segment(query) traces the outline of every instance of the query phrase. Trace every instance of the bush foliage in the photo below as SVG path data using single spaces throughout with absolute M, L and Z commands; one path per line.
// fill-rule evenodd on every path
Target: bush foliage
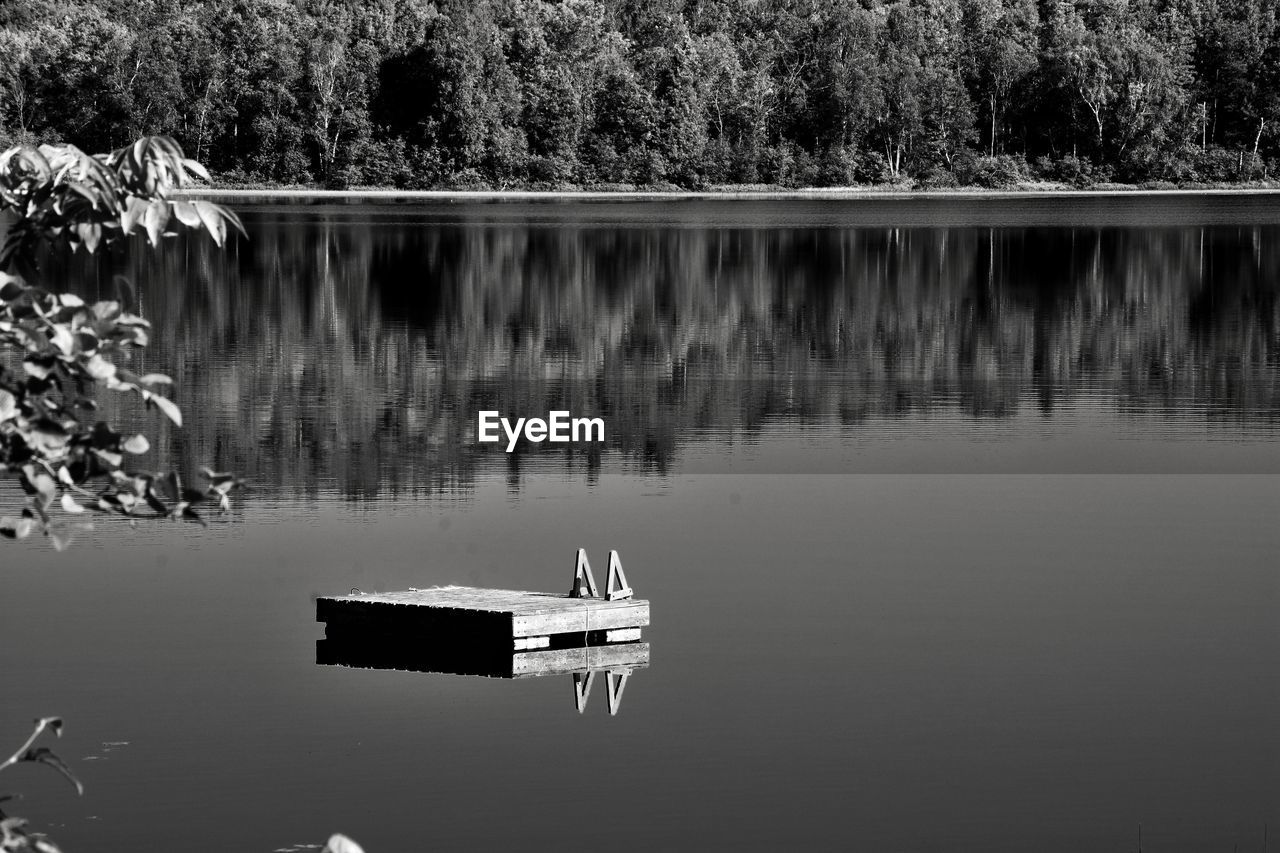
M 172 191 L 188 184 L 192 175 L 207 177 L 202 166 L 186 158 L 173 139 L 150 136 L 104 156 L 92 157 L 69 145 L 18 146 L 0 154 L 0 212 L 9 223 L 0 254 L 0 472 L 16 473 L 29 499 L 18 515 L 0 517 L 0 535 L 18 539 L 43 532 L 57 549 L 64 548 L 80 525 L 72 520 L 90 511 L 201 520 L 197 506 L 209 502 L 225 510 L 229 492 L 240 483 L 233 476 L 204 470 L 205 486 L 187 489 L 177 471 L 161 475 L 135 472 L 128 460 L 149 452 L 151 443 L 143 434 L 123 435 L 97 416 L 101 392 L 130 395 L 180 427 L 183 415 L 169 396 L 170 378 L 160 373 L 138 374 L 128 368 L 134 353 L 149 344 L 150 323 L 113 300 L 88 303 L 74 294 L 51 292 L 27 280 L 39 274 L 38 261 L 42 250 L 96 251 L 142 233 L 153 247 L 182 228 L 205 231 L 216 244 L 223 246 L 230 232 L 243 230 L 237 216 L 221 206 L 175 198 Z

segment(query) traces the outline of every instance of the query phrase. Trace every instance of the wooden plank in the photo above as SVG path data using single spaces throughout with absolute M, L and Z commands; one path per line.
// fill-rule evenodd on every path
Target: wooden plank
M 549 607 L 538 611 L 513 614 L 512 625 L 513 636 L 549 635 L 568 633 L 582 633 L 620 628 L 643 627 L 649 625 L 649 605 L 647 601 L 637 600 L 608 601 L 596 599 L 569 599 L 565 597 L 564 601 L 570 602 L 575 606 L 567 607 Z
M 633 591 L 627 582 L 618 553 L 616 550 L 610 552 L 606 591 L 606 599 L 611 601 L 632 598 Z
M 622 670 L 647 668 L 650 660 L 650 648 L 648 643 L 629 643 L 623 644 L 520 653 L 513 655 L 512 668 L 512 678 L 554 675 L 603 670 Z

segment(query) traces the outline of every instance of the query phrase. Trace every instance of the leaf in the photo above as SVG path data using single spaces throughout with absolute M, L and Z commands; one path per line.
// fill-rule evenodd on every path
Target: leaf
M 116 324 L 122 326 L 134 326 L 146 328 L 150 327 L 150 322 L 142 317 L 131 313 L 123 312 L 116 317 Z
M 19 413 L 17 401 L 13 394 L 6 390 L 0 388 L 0 422 L 6 421 L 15 418 Z
M 89 354 L 93 353 L 100 347 L 100 340 L 97 334 L 93 330 L 86 327 L 82 327 L 77 330 L 76 335 L 80 348 L 84 353 Z
M 147 232 L 149 242 L 154 246 L 158 245 L 161 237 L 169 219 L 170 211 L 168 203 L 161 199 L 155 199 L 149 205 L 143 217 L 143 225 Z
M 21 518 L 5 517 L 0 519 L 0 535 L 13 539 L 25 539 L 35 530 L 35 520 L 30 518 Z
M 35 439 L 33 443 L 40 452 L 50 456 L 58 456 L 65 450 L 72 437 L 70 432 L 60 423 L 49 418 L 41 418 L 31 427 L 31 437 Z
M 164 374 L 154 373 L 142 375 L 137 381 L 142 384 L 149 385 L 158 385 L 156 384 L 172 385 L 173 381 L 170 377 Z
M 158 394 L 152 394 L 148 401 L 148 405 L 153 405 L 160 409 L 176 426 L 182 427 L 182 415 L 179 407 L 170 400 Z
M 121 313 L 121 307 L 119 302 L 115 301 L 101 301 L 93 304 L 92 309 L 96 318 L 101 321 L 107 321 L 115 319 Z
M 139 455 L 147 453 L 150 448 L 149 442 L 144 435 L 138 434 L 128 439 L 122 444 L 122 448 L 130 454 Z
M 147 201 L 137 196 L 130 196 L 120 216 L 121 228 L 126 235 L 134 232 L 135 227 L 149 209 Z
M 192 204 L 184 201 L 176 201 L 172 203 L 173 205 L 173 211 L 175 216 L 183 225 L 193 228 L 200 228 L 202 220 L 198 212 Z
M 43 380 L 48 378 L 56 363 L 55 359 L 51 357 L 36 355 L 29 355 L 23 359 L 23 368 L 26 373 L 36 379 Z
M 183 489 L 181 479 L 175 470 L 171 472 L 156 482 L 163 487 L 163 494 L 168 498 L 174 501 L 180 501 Z
M 55 328 L 51 336 L 51 343 L 61 352 L 63 356 L 70 356 L 74 350 L 75 346 L 75 340 L 71 332 L 67 326 L 59 324 Z
M 5 275 L 5 278 L 0 278 L 0 301 L 7 302 L 18 299 L 27 289 L 19 278 L 0 273 L 0 275 Z
M 20 760 L 44 764 L 53 768 L 67 779 L 76 789 L 79 795 L 83 795 L 84 790 L 82 784 L 75 776 L 63 760 L 46 747 L 39 747 L 28 750 Z
M 36 491 L 40 506 L 46 509 L 53 502 L 57 495 L 57 485 L 53 477 L 44 472 L 39 472 L 32 480 L 32 484 Z
M 63 510 L 72 514 L 81 514 L 85 512 L 85 508 L 75 501 L 73 497 L 70 493 L 64 493 L 60 502 Z
M 91 203 L 92 206 L 97 207 L 99 199 L 96 193 L 92 187 L 87 187 L 79 182 L 72 181 L 65 184 L 69 189 Z
M 121 454 L 110 451 L 95 448 L 92 452 L 96 454 L 110 469 L 118 469 L 123 462 L 123 458 Z
M 95 253 L 101 239 L 102 231 L 101 226 L 96 223 L 80 223 L 76 225 L 76 231 L 81 241 L 85 246 L 89 253 Z
M 117 370 L 116 366 L 102 357 L 101 355 L 94 354 L 85 365 L 85 369 L 95 380 L 102 381 L 114 378 Z
M 329 839 L 322 853 L 364 853 L 362 848 L 356 842 L 342 834 L 334 834 Z
M 169 508 L 161 499 L 157 494 L 153 487 L 149 487 L 146 493 L 145 498 L 146 502 L 150 508 L 160 516 L 165 516 L 169 514 Z
M 130 297 L 136 300 L 136 290 L 130 278 L 118 274 L 113 276 L 113 283 L 115 286 L 118 294 L 123 294 L 127 291 Z
M 203 165 L 193 159 L 183 158 L 183 165 L 191 172 L 206 182 L 212 182 L 210 175 Z
M 59 717 L 44 717 L 36 719 L 35 724 L 38 732 L 48 728 L 53 731 L 56 737 L 61 738 L 64 725 L 63 719 Z
M 219 206 L 208 202 L 196 201 L 193 205 L 205 227 L 217 246 L 222 246 L 226 236 L 226 226 L 223 211 Z

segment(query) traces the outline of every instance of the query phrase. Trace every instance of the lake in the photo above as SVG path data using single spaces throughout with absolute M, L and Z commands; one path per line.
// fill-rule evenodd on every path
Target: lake
M 377 851 L 500 849 L 597 850 L 1132 851 L 1187 851 L 1261 851 L 1280 831 L 1280 202 L 1273 195 L 1121 198 L 629 203 L 241 204 L 249 237 L 224 252 L 193 238 L 100 260 L 50 261 L 51 277 L 85 296 L 134 304 L 156 327 L 143 367 L 172 374 L 189 425 L 175 434 L 143 412 L 110 410 L 160 437 L 146 465 L 234 469 L 255 487 L 207 528 L 105 519 L 62 555 L 40 542 L 4 543 L 1 723 L 15 749 L 35 715 L 63 715 L 69 728 L 57 748 L 87 784 L 82 800 L 45 768 L 15 768 L 2 782 L 66 850 L 299 851 L 339 830 Z M 636 595 L 651 600 L 650 664 L 632 673 L 614 716 L 599 680 L 580 715 L 569 675 L 517 680 L 317 665 L 315 596 L 456 584 L 567 592 L 576 548 L 586 547 L 601 582 L 608 549 L 618 549 Z M 478 410 L 530 417 L 561 409 L 605 420 L 604 444 L 496 446 L 477 442 Z M 18 505 L 16 484 L 3 482 L 0 507 Z

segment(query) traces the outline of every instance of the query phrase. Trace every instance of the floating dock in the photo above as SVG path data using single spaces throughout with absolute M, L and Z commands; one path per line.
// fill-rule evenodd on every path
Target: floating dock
M 325 623 L 325 638 L 316 643 L 317 664 L 362 668 L 514 678 L 569 674 L 573 676 L 575 705 L 581 714 L 597 672 L 606 672 L 608 712 L 616 715 L 629 674 L 649 666 L 649 644 L 641 641 L 641 629 L 649 624 L 649 601 L 634 599 L 616 551 L 611 552 L 606 593 L 599 595 L 585 552 L 579 549 L 571 592 L 564 594 L 451 586 L 383 593 L 366 593 L 353 589 L 349 595 L 317 598 L 317 621 Z
M 317 599 L 317 621 L 326 623 L 326 638 L 378 635 L 502 648 L 513 651 L 595 643 L 630 642 L 640 639 L 640 629 L 649 624 L 649 601 L 634 599 L 579 598 L 563 594 L 452 586 L 387 593 L 361 593 Z

